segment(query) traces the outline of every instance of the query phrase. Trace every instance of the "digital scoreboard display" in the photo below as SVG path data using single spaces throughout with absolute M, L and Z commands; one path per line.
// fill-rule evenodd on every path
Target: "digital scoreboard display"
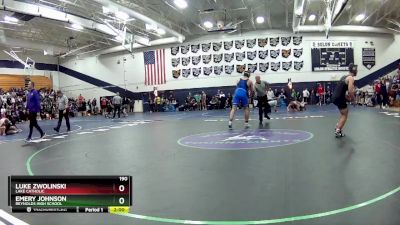
M 131 176 L 8 176 L 8 204 L 12 208 L 12 212 L 21 213 L 125 213 L 129 212 L 129 208 L 132 204 L 132 180 Z

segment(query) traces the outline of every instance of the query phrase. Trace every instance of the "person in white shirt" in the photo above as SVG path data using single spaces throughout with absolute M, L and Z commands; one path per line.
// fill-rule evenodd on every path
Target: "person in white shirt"
M 270 88 L 269 88 L 267 92 L 268 103 L 272 109 L 273 106 L 275 112 L 277 112 L 277 99 L 276 99 L 274 91 Z
M 306 87 L 303 91 L 303 102 L 307 102 L 308 104 L 310 93 Z

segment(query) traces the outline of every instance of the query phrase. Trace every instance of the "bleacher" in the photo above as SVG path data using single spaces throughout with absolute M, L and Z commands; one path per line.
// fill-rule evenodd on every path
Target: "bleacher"
M 52 87 L 52 83 L 51 79 L 45 76 L 29 76 L 15 75 L 4 74 L 0 75 L 0 88 L 3 90 L 8 90 L 11 88 L 23 88 L 27 87 L 27 82 L 31 81 L 35 82 L 35 85 L 36 89 L 46 88 L 47 89 L 51 89 Z

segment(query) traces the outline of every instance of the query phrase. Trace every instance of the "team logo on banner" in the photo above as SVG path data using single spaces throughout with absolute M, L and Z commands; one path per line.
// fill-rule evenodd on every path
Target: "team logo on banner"
M 304 62 L 305 61 L 295 61 L 294 64 L 294 69 L 299 71 L 300 70 L 303 68 Z
M 235 43 L 235 47 L 236 49 L 240 49 L 244 47 L 245 41 L 246 40 L 236 40 Z
M 190 62 L 190 57 L 182 57 L 182 65 L 184 66 L 188 66 Z
M 371 69 L 374 65 L 375 67 L 376 59 L 375 52 L 375 48 L 362 48 L 362 62 L 364 66 L 368 69 Z
M 204 52 L 208 52 L 209 51 L 211 47 L 211 43 L 206 43 L 201 45 L 203 53 Z
M 262 59 L 266 59 L 268 55 L 268 50 L 264 50 L 266 51 L 259 51 L 259 58 Z
M 191 72 L 191 71 L 190 67 L 189 69 L 183 69 L 182 72 L 182 76 L 186 78 L 190 76 Z
M 192 73 L 192 74 L 194 77 L 198 77 L 201 73 L 202 69 L 201 71 L 201 68 L 193 68 Z
M 212 59 L 211 55 L 202 55 L 202 59 L 204 64 L 207 64 L 211 62 L 211 57 Z
M 277 46 L 279 43 L 279 37 L 275 37 L 277 38 L 270 38 L 270 45 L 273 47 Z
M 222 60 L 223 54 L 215 54 L 214 53 L 213 58 L 214 63 L 220 63 Z
M 191 45 L 191 49 L 192 53 L 197 53 L 198 52 L 200 48 L 200 44 L 196 44 L 198 45 Z
M 224 57 L 225 62 L 231 62 L 234 58 L 234 53 L 226 53 L 225 52 Z
M 181 74 L 181 70 L 180 69 L 178 70 L 173 70 L 172 72 L 173 76 L 175 79 L 179 78 Z
M 247 59 L 248 59 L 252 60 L 256 58 L 257 54 L 257 51 L 253 51 L 251 52 L 247 52 Z
M 258 39 L 258 46 L 261 47 L 265 47 L 268 43 L 268 38 L 263 39 L 265 38 L 262 38 Z
M 184 45 L 186 46 L 181 46 L 181 53 L 184 54 L 188 53 L 190 48 L 190 46 L 188 45 Z
M 280 68 L 281 63 L 280 62 L 276 62 L 275 64 L 275 62 L 271 62 L 271 70 L 275 72 L 279 70 Z
M 294 53 L 293 51 L 295 57 L 298 58 L 302 56 L 303 52 L 303 48 L 299 49 L 293 49 Z
M 175 47 L 171 47 L 171 54 L 174 56 L 178 54 L 179 52 L 179 46 Z
M 209 76 L 212 72 L 212 66 L 210 67 L 203 67 L 203 71 L 204 75 Z
M 287 58 L 289 57 L 291 53 L 291 49 L 285 50 L 286 49 L 282 49 L 282 57 Z
M 253 64 L 248 64 L 248 70 L 250 73 L 254 73 L 257 69 L 257 63 Z
M 225 73 L 228 74 L 232 74 L 234 70 L 234 65 L 225 65 Z
M 222 42 L 215 42 L 217 43 L 213 43 L 213 50 L 215 51 L 219 51 L 222 47 Z
M 249 39 L 245 42 L 247 42 L 247 47 L 249 48 L 253 48 L 256 44 L 256 42 L 257 44 L 256 39 Z
M 199 64 L 201 60 L 201 56 L 192 56 L 192 64 L 194 65 L 198 65 Z
M 180 63 L 180 58 L 173 58 L 172 61 L 172 65 L 173 67 L 177 67 Z
M 285 46 L 289 45 L 291 41 L 291 37 L 281 37 L 281 42 L 283 46 Z
M 243 61 L 245 57 L 246 53 L 245 55 L 245 52 L 236 52 L 236 60 L 239 61 Z
M 262 72 L 266 72 L 267 71 L 269 67 L 269 63 L 268 62 L 266 63 L 259 63 L 259 70 Z
M 298 37 L 293 37 L 293 44 L 295 45 L 299 45 L 302 43 L 302 39 L 303 37 L 296 36 Z
M 246 69 L 246 65 L 245 64 L 243 65 L 236 65 L 236 71 L 239 73 L 243 73 Z
M 233 41 L 227 41 L 229 42 L 224 42 L 224 49 L 226 50 L 230 50 L 233 46 Z
M 292 66 L 292 62 L 282 62 L 282 69 L 286 71 L 290 70 Z
M 223 66 L 214 66 L 214 74 L 219 75 L 223 72 Z
M 270 50 L 270 54 L 271 58 L 272 58 L 276 59 L 279 55 L 280 54 L 280 50 L 279 49 L 277 50 Z

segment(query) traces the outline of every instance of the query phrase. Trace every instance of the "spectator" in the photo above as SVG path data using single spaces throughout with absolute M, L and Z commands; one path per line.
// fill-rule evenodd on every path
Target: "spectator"
M 100 102 L 101 106 L 101 111 L 102 115 L 105 115 L 107 110 L 107 99 L 105 97 L 101 97 L 101 104 Z
M 126 95 L 123 99 L 122 104 L 122 111 L 125 117 L 129 116 L 128 115 L 129 105 L 129 98 L 126 97 Z
M 310 104 L 315 104 L 316 102 L 316 95 L 314 90 L 312 88 L 310 95 Z
M 83 116 L 87 115 L 86 114 L 86 102 L 83 96 L 82 95 L 81 93 L 78 97 L 77 101 L 78 103 L 78 110 L 81 114 Z
M 97 104 L 97 99 L 95 98 L 93 98 L 91 102 L 92 104 L 92 113 L 95 115 L 97 115 L 98 111 Z
M 309 101 L 310 94 L 307 88 L 306 87 L 303 91 L 303 102 L 304 102 L 308 103 Z
M 194 98 L 196 102 L 196 109 L 199 110 L 201 109 L 201 94 L 197 93 L 194 95 Z
M 134 111 L 134 105 L 135 101 L 133 98 L 129 100 L 129 112 L 133 113 Z
M 210 102 L 210 108 L 211 110 L 216 109 L 217 109 L 218 101 L 217 97 L 215 96 L 213 97 L 212 98 Z
M 202 90 L 201 99 L 201 109 L 203 110 L 207 110 L 207 96 L 205 92 L 203 91 Z
M 226 105 L 225 108 L 232 108 L 232 102 L 233 98 L 231 94 L 232 93 L 228 93 L 226 101 Z
M 318 83 L 317 91 L 316 93 L 318 100 L 318 105 L 321 106 L 323 105 L 321 104 L 324 104 L 325 91 L 323 86 L 321 85 L 323 84 Z
M 381 83 L 381 87 L 382 103 L 382 108 L 384 108 L 388 107 L 389 100 L 388 95 L 388 91 L 386 87 L 387 87 L 385 82 L 382 78 Z
M 224 91 L 220 91 L 219 98 L 219 109 L 224 109 L 225 107 L 226 101 L 226 97 L 224 93 L 222 92 Z
M 380 106 L 378 107 L 382 108 L 382 97 L 381 88 L 381 84 L 379 80 L 378 79 L 375 83 L 374 89 L 376 98 L 376 103 Z

